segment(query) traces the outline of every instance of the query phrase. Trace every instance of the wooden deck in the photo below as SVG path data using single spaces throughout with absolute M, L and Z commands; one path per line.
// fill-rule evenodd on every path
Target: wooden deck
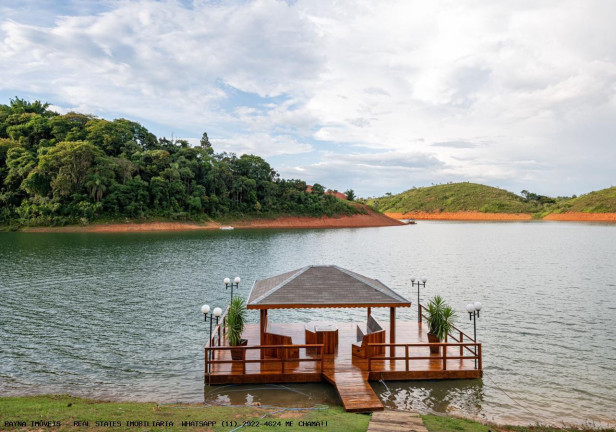
M 352 345 L 356 340 L 356 323 L 337 323 L 339 337 L 338 348 L 333 354 L 321 354 L 322 346 L 306 345 L 304 324 L 270 324 L 268 332 L 291 337 L 293 345 L 259 346 L 260 330 L 259 325 L 246 325 L 243 337 L 248 340 L 248 346 L 240 349 L 245 359 L 232 361 L 230 350 L 223 335 L 212 344 L 213 348 L 206 347 L 206 368 L 205 381 L 209 384 L 232 384 L 299 382 L 317 382 L 326 381 L 334 385 L 346 410 L 355 412 L 383 410 L 383 405 L 368 382 L 372 380 L 408 380 L 481 378 L 481 349 L 467 336 L 462 334 L 450 339 L 446 349 L 441 348 L 441 354 L 430 354 L 425 327 L 415 322 L 397 322 L 396 327 L 396 345 L 384 344 L 386 353 L 360 358 L 351 354 Z M 477 369 L 473 352 L 477 347 L 479 356 Z M 207 358 L 208 349 L 214 354 L 208 365 Z M 382 326 L 389 329 L 389 322 Z

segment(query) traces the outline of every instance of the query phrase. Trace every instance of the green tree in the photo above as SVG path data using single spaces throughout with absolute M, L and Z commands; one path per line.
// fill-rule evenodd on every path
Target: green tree
M 86 141 L 75 141 L 73 142 L 61 142 L 40 157 L 38 168 L 41 174 L 48 176 L 51 180 L 51 190 L 54 197 L 67 196 L 81 190 L 88 172 L 97 158 L 104 159 L 104 153 L 96 146 Z

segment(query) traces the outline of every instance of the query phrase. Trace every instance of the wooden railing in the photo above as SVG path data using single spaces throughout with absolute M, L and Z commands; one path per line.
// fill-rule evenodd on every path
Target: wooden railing
M 217 346 L 221 346 L 223 341 L 226 336 L 226 322 L 227 316 L 229 309 L 229 304 L 219 319 L 217 325 L 213 328 L 212 333 L 206 343 L 205 347 L 207 348 Z
M 447 370 L 447 360 L 476 360 L 475 369 L 482 370 L 482 366 L 481 343 L 450 343 L 444 342 L 442 343 L 418 343 L 402 344 L 380 343 L 369 344 L 369 347 L 393 347 L 393 355 L 387 356 L 376 356 L 370 355 L 368 358 L 368 371 L 373 372 L 372 363 L 376 361 L 397 360 L 405 360 L 405 371 L 409 371 L 411 366 L 411 360 L 442 360 L 442 370 Z M 442 355 L 438 356 L 434 355 L 426 356 L 415 356 L 411 357 L 410 352 L 410 348 L 425 347 L 432 347 L 434 346 L 442 347 Z M 447 352 L 448 347 L 460 347 L 460 355 L 453 356 L 449 356 Z M 397 356 L 396 351 L 398 347 L 404 347 L 405 351 L 404 356 Z M 471 356 L 463 356 L 464 347 L 474 354 Z M 474 350 L 470 350 L 470 347 L 474 347 Z M 368 351 L 372 351 L 370 348 Z
M 471 341 L 475 343 L 477 342 L 476 340 L 465 333 L 454 325 L 452 327 L 457 333 L 458 337 L 454 336 L 453 332 L 449 332 L 444 342 L 448 342 L 449 338 L 453 339 L 457 343 L 463 344 L 465 340 Z M 477 353 L 468 347 L 460 346 L 460 356 L 462 356 L 465 349 L 472 353 L 473 355 L 477 355 Z M 420 304 L 420 317 L 423 321 L 424 314 L 423 313 L 423 309 L 427 310 L 427 308 Z
M 315 362 L 315 372 L 322 373 L 324 365 L 323 348 L 324 344 L 304 344 L 302 345 L 269 345 L 247 346 L 227 346 L 205 347 L 205 368 L 206 374 L 211 373 L 215 374 L 212 370 L 212 365 L 223 364 L 241 365 L 241 373 L 246 375 L 246 365 L 256 363 L 262 365 L 268 363 L 280 363 L 280 373 L 285 373 L 287 369 L 286 364 L 300 362 Z M 302 349 L 317 349 L 317 354 L 312 357 L 291 357 L 287 355 L 288 350 L 297 350 Z M 233 350 L 241 350 L 241 360 L 223 359 L 223 352 Z M 271 349 L 281 353 L 280 358 L 265 358 L 264 352 L 271 352 Z M 247 358 L 247 351 L 253 351 L 255 350 L 259 351 L 257 358 Z M 228 357 L 232 357 L 230 351 Z M 220 358 L 217 361 L 216 357 Z M 262 373 L 258 371 L 255 373 Z

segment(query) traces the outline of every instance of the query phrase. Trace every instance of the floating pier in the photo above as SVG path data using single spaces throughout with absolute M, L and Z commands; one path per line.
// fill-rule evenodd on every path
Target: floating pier
M 382 380 L 468 379 L 482 377 L 481 345 L 456 327 L 443 343 L 429 344 L 426 328 L 421 322 L 408 322 L 396 321 L 396 307 L 410 307 L 411 303 L 380 282 L 334 266 L 311 266 L 299 270 L 256 282 L 249 298 L 247 308 L 260 310 L 260 324 L 246 325 L 243 336 L 249 343 L 244 347 L 230 347 L 224 333 L 225 314 L 205 347 L 205 382 L 209 384 L 229 384 L 327 382 L 335 387 L 346 410 L 352 412 L 374 412 L 385 408 L 368 382 Z M 288 308 L 340 308 L 356 307 L 367 308 L 366 322 L 358 323 L 313 322 L 309 323 L 268 323 L 268 310 Z M 378 323 L 371 310 L 377 307 L 390 308 L 389 322 Z M 430 353 L 430 346 L 440 348 L 438 353 Z

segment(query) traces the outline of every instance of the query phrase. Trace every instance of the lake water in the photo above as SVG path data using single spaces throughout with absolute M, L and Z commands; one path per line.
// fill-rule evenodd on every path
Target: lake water
M 207 330 L 199 310 L 203 303 L 223 307 L 229 298 L 221 279 L 241 276 L 240 294 L 247 296 L 253 281 L 312 264 L 334 264 L 379 279 L 416 303 L 416 290 L 409 287 L 412 274 L 429 278 L 421 302 L 438 293 L 459 311 L 458 326 L 472 335 L 472 325 L 464 306 L 470 301 L 481 301 L 484 306 L 477 324 L 478 338 L 483 344 L 485 374 L 482 380 L 374 383 L 375 390 L 388 405 L 428 412 L 445 412 L 509 423 L 577 423 L 614 424 L 616 417 L 616 225 L 546 222 L 487 223 L 422 221 L 413 226 L 330 230 L 211 231 L 176 233 L 90 234 L 0 233 L 0 395 L 62 392 L 98 398 L 169 401 L 203 401 L 236 404 L 258 401 L 265 405 L 291 405 L 338 404 L 334 391 L 327 384 L 207 388 L 203 384 L 203 348 Z M 269 318 L 276 322 L 322 319 L 359 321 L 365 318 L 365 310 L 317 310 L 273 311 Z M 416 320 L 416 308 L 398 311 L 399 319 Z M 388 310 L 374 311 L 376 316 L 387 320 Z M 251 312 L 251 320 L 256 322 L 259 314 Z

